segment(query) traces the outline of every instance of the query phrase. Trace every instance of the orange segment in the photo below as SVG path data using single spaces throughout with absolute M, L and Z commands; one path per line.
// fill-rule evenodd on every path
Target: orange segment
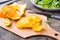
M 41 31 L 41 30 L 45 28 L 41 25 L 38 26 L 32 29 L 33 30 L 37 32 Z
M 0 13 L 0 18 L 5 18 L 8 17 L 4 14 Z
M 10 5 L 7 5 L 1 8 L 3 9 L 1 10 L 8 11 L 9 9 L 16 10 L 18 9 L 18 7 Z
M 32 14 L 32 15 L 27 16 L 29 20 L 30 19 L 31 21 L 40 22 L 41 20 L 41 18 L 37 15 Z
M 19 5 L 15 3 L 12 3 L 14 4 L 3 6 L 2 9 L 3 13 L 9 18 L 14 19 L 12 20 L 16 20 L 20 18 L 21 18 L 21 17 L 24 13 L 24 11 L 26 7 L 26 5 Z M 19 13 L 17 13 L 18 10 Z
M 13 14 L 15 15 L 11 17 L 11 19 L 16 20 L 22 17 L 17 14 Z
M 25 18 L 21 18 L 18 22 L 17 20 L 16 26 L 19 28 L 28 28 L 30 23 L 29 19 L 28 19 L 24 17 Z
M 11 8 L 12 10 L 16 10 L 18 9 L 14 7 L 16 6 L 13 6 L 9 5 L 8 8 Z
M 6 15 L 10 18 L 12 18 L 16 13 L 16 11 L 11 9 L 7 11 Z
M 18 9 L 21 7 L 16 3 L 14 3 L 9 6 L 13 6 L 13 8 L 17 10 Z
M 15 15 L 16 13 L 16 9 L 12 6 L 9 5 L 2 7 L 2 11 L 6 13 L 6 14 L 9 18 Z
M 5 14 L 9 9 L 8 6 L 7 5 L 3 7 L 2 6 L 2 10 Z
M 40 23 L 36 23 L 31 26 L 33 28 L 34 28 L 40 25 Z
M 30 22 L 29 26 L 31 27 L 36 24 L 38 23 L 40 24 L 41 23 L 41 18 L 38 16 L 33 14 L 26 17 L 30 20 Z M 39 22 L 40 22 L 40 23 L 39 23 Z
M 6 26 L 8 26 L 12 23 L 11 22 L 8 18 L 4 18 L 6 19 L 2 19 L 4 20 L 3 24 Z
M 0 13 L 0 18 L 7 18 L 7 17 L 1 10 Z
M 7 6 L 2 7 L 2 10 L 4 13 L 5 14 L 10 18 L 16 14 L 16 10 L 11 6 L 7 5 Z

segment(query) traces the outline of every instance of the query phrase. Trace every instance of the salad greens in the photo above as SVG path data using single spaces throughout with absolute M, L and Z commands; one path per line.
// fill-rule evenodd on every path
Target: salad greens
M 38 7 L 47 8 L 59 8 L 60 6 L 60 0 L 34 0 L 34 3 L 38 5 L 40 6 Z

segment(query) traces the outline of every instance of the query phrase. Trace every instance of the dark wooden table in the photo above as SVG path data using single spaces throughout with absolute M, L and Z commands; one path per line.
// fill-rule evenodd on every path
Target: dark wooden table
M 55 40 L 55 39 L 45 36 L 37 36 L 31 37 L 24 39 L 19 36 L 16 35 L 0 27 L 0 40 Z M 60 32 L 60 20 L 49 18 L 48 17 L 50 24 L 50 26 L 57 31 Z M 34 7 L 31 3 L 30 0 L 22 0 L 23 2 L 27 4 L 27 8 L 32 10 L 39 11 L 39 10 Z M 16 2 L 19 3 L 21 2 Z

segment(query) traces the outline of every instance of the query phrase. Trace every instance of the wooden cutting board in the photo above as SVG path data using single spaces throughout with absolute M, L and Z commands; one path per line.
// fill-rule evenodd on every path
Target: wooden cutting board
M 3 24 L 1 18 L 0 19 L 0 26 L 7 30 L 8 30 L 24 38 L 25 38 L 36 35 L 44 35 L 52 37 L 57 39 L 60 40 L 60 33 L 51 28 L 47 23 L 46 25 L 47 17 L 43 15 L 41 15 L 35 14 L 41 17 L 42 21 L 42 25 L 44 26 L 44 30 L 40 32 L 35 32 L 31 29 L 18 29 L 16 26 L 16 21 L 12 21 L 11 19 L 12 25 L 8 27 L 7 27 L 4 25 Z M 30 14 L 28 10 L 25 15 L 27 16 L 31 15 L 31 12 Z

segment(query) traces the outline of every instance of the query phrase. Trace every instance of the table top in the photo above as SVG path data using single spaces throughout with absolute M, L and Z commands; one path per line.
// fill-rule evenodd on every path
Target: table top
M 44 36 L 35 36 L 27 38 L 26 39 L 22 38 L 21 37 L 14 34 L 0 27 L 0 40 L 56 40 L 50 37 Z M 51 18 L 48 18 L 48 19 L 50 23 L 49 23 L 52 28 L 59 32 L 60 32 L 60 20 L 55 19 Z M 27 4 L 27 8 L 35 11 L 40 11 L 34 7 L 31 3 L 30 0 L 22 0 L 23 2 Z M 16 2 L 19 3 L 21 2 Z

